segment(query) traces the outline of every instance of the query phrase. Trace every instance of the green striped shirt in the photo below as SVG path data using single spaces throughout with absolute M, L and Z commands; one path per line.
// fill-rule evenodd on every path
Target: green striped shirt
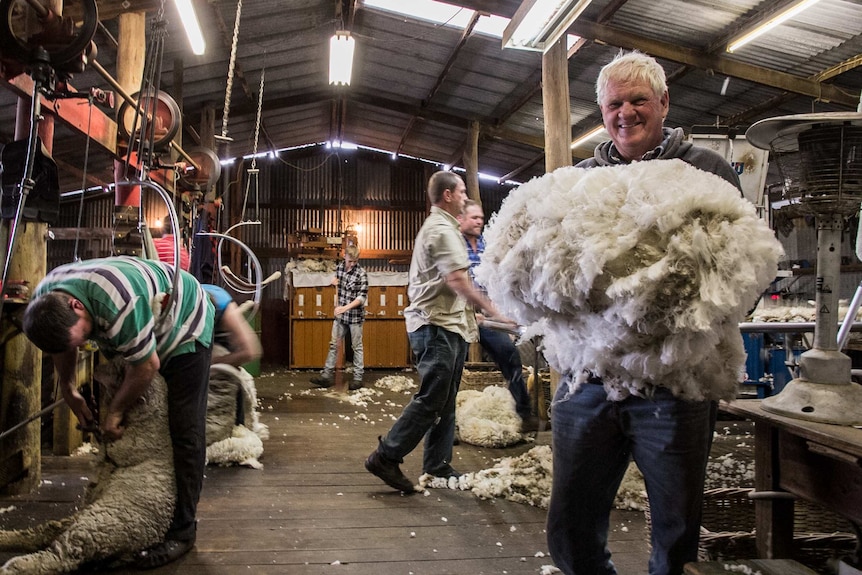
M 155 296 L 172 290 L 174 268 L 157 261 L 123 256 L 89 260 L 63 265 L 54 269 L 40 282 L 35 291 L 36 296 L 52 291 L 62 291 L 80 300 L 93 320 L 93 329 L 90 336 L 108 356 L 120 355 L 131 364 L 141 363 L 155 351 L 163 364 L 173 356 L 194 351 L 196 340 L 208 348 L 212 342 L 214 307 L 194 276 L 182 271 L 177 293 L 171 296 L 174 306 L 169 316 L 160 325 L 153 311 Z

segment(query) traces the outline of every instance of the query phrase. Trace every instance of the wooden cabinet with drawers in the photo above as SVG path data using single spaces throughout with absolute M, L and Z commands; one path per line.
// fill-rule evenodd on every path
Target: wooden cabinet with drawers
M 328 350 L 337 299 L 337 287 L 323 284 L 333 276 L 312 277 L 311 281 L 322 285 L 307 285 L 310 275 L 306 273 L 304 285 L 291 288 L 290 335 L 290 368 L 301 368 L 318 369 L 323 368 Z M 363 333 L 364 363 L 366 368 L 403 368 L 412 366 L 412 358 L 402 311 L 408 306 L 407 285 L 373 285 L 374 275 L 369 273 L 369 289 Z

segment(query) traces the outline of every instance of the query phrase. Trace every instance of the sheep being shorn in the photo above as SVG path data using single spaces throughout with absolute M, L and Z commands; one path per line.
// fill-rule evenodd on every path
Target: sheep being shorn
M 0 569 L 1 575 L 46 575 L 72 572 L 90 564 L 104 564 L 114 559 L 120 563 L 133 561 L 135 553 L 161 542 L 172 518 L 175 501 L 175 481 L 167 412 L 167 391 L 163 378 L 157 374 L 146 392 L 126 414 L 124 422 L 125 430 L 121 439 L 101 445 L 96 465 L 95 478 L 88 486 L 83 507 L 70 517 L 22 530 L 0 531 L 0 549 L 29 552 L 8 560 Z M 103 389 L 102 405 L 108 405 L 118 383 L 122 381 L 122 367 L 113 363 L 97 366 L 95 377 Z
M 263 452 L 263 441 L 269 437 L 268 427 L 259 420 L 258 404 L 254 379 L 245 369 L 223 364 L 215 364 L 211 366 L 209 383 L 206 432 L 207 440 L 207 463 L 228 466 L 236 464 L 259 469 L 263 467 L 259 460 Z
M 573 374 L 571 391 L 583 382 L 583 369 L 603 378 L 610 400 L 620 400 L 631 394 L 647 396 L 655 381 L 687 400 L 734 398 L 745 360 L 738 324 L 762 291 L 774 279 L 782 249 L 773 233 L 735 187 L 718 177 L 675 159 L 589 169 L 566 167 L 530 181 L 510 193 L 485 233 L 487 248 L 476 276 L 501 310 L 527 328 L 527 335 L 543 334 L 546 360 L 556 371 Z

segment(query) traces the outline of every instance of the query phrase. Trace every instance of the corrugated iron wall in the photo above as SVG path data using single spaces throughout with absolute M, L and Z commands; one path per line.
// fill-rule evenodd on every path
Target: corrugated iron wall
M 428 208 L 425 191 L 427 180 L 436 167 L 423 162 L 404 159 L 393 160 L 387 155 L 359 150 L 316 150 L 296 151 L 290 158 L 263 158 L 256 161 L 257 176 L 249 179 L 249 163 L 224 168 L 218 187 L 224 206 L 219 212 L 218 230 L 223 231 L 242 220 L 256 223 L 237 227 L 231 234 L 248 245 L 260 260 L 265 278 L 277 271 L 283 272 L 290 261 L 288 236 L 303 230 L 318 229 L 326 236 L 338 236 L 350 229 L 357 231 L 363 266 L 370 271 L 407 271 L 415 237 L 426 217 Z M 113 192 L 86 197 L 82 204 L 75 197 L 62 203 L 59 222 L 53 227 L 66 229 L 65 237 L 74 237 L 69 231 L 80 228 L 82 233 L 102 230 L 101 239 L 80 240 L 76 251 L 74 239 L 54 240 L 48 244 L 48 269 L 77 258 L 86 259 L 111 255 L 115 200 Z M 284 280 L 269 284 L 263 292 L 260 326 L 265 361 L 288 364 L 291 351 L 290 304 L 285 299 Z M 166 220 L 167 210 L 158 194 L 145 189 L 142 200 L 144 218 L 152 230 L 156 219 Z M 482 202 L 488 215 L 497 210 L 508 188 L 480 180 Z M 247 277 L 248 266 L 233 243 L 224 242 L 222 256 L 237 275 Z M 235 294 L 239 302 L 249 295 Z
M 290 258 L 288 252 L 288 235 L 303 230 L 318 229 L 326 236 L 337 236 L 349 229 L 357 230 L 361 251 L 402 253 L 404 257 L 385 257 L 363 258 L 363 265 L 370 270 L 406 270 L 415 237 L 427 214 L 425 187 L 429 176 L 436 168 L 428 163 L 402 158 L 393 161 L 388 155 L 361 150 L 340 150 L 317 148 L 295 152 L 289 157 L 257 159 L 258 176 L 249 178 L 250 163 L 224 168 L 219 186 L 224 205 L 220 215 L 219 229 L 224 230 L 240 221 L 260 222 L 238 228 L 232 233 L 251 247 L 260 260 L 266 275 L 284 270 Z M 109 229 L 113 226 L 114 194 L 108 193 L 86 199 L 82 208 L 77 200 L 64 201 L 57 227 L 76 228 L 81 210 L 81 228 Z M 152 229 L 156 219 L 167 220 L 167 210 L 158 195 L 145 189 L 142 200 L 144 217 Z M 509 188 L 480 180 L 483 204 L 487 215 L 498 209 Z M 49 244 L 49 269 L 74 258 L 74 240 L 57 240 Z M 78 256 L 83 259 L 110 255 L 110 240 L 79 241 Z M 270 288 L 264 292 L 267 299 L 281 299 L 283 290 Z

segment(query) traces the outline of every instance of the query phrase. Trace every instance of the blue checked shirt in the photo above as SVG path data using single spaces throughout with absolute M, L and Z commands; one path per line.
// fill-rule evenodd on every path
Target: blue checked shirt
M 481 262 L 481 257 L 485 249 L 485 244 L 483 236 L 481 234 L 477 239 L 476 250 L 474 251 L 468 238 L 464 235 L 465 244 L 470 264 L 468 271 L 469 276 L 475 288 L 483 292 L 486 296 L 488 291 L 475 280 L 475 269 Z
M 339 317 L 339 321 L 348 324 L 356 324 L 364 322 L 365 316 L 365 305 L 367 301 L 368 283 L 366 271 L 357 263 L 350 271 L 346 271 L 344 262 L 340 261 L 336 268 L 336 277 L 338 281 L 337 290 L 338 306 L 345 306 L 359 297 L 363 300 L 361 305 L 347 311 Z

